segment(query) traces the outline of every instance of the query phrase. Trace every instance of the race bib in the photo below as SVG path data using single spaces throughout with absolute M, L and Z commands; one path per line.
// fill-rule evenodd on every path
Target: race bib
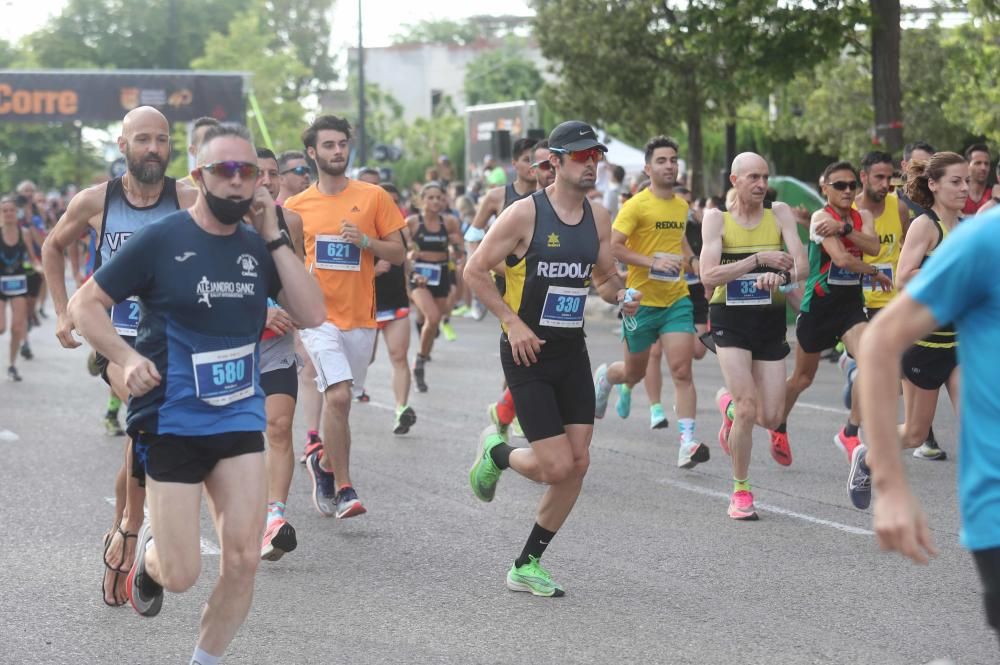
M 427 286 L 437 286 L 441 284 L 442 270 L 442 265 L 440 264 L 415 262 L 413 265 L 413 273 L 425 277 L 427 281 Z
M 584 323 L 584 309 L 588 288 L 584 287 L 579 288 L 569 287 L 549 286 L 542 308 L 542 314 L 538 324 L 543 326 L 567 328 L 581 328 Z
M 11 275 L 0 277 L 0 293 L 10 297 L 22 295 L 27 292 L 27 275 Z
M 758 289 L 755 282 L 761 273 L 749 273 L 727 283 L 726 288 L 726 306 L 770 305 L 772 301 L 771 292 L 766 289 Z
M 673 271 L 668 270 L 664 271 L 655 270 L 651 268 L 649 271 L 649 275 L 650 279 L 660 281 L 666 281 L 675 282 L 680 280 L 682 275 L 680 269 Z M 653 254 L 654 261 L 657 259 L 664 257 L 670 257 L 680 259 L 680 256 L 659 252 Z
M 891 264 L 875 264 L 875 267 L 891 281 L 894 285 L 893 269 Z M 865 291 L 881 291 L 881 289 L 873 285 L 872 276 L 867 274 L 862 277 L 862 286 Z
M 380 323 L 389 322 L 395 320 L 396 316 L 396 309 L 389 309 L 387 310 L 381 310 L 376 312 L 376 322 Z
M 355 245 L 344 240 L 342 236 L 336 235 L 317 235 L 315 245 L 315 266 L 320 269 L 350 271 L 360 271 L 361 257 L 361 249 Z
M 113 306 L 111 312 L 111 317 L 113 325 L 117 333 L 121 336 L 136 337 L 140 314 L 140 307 L 138 298 L 133 296 Z
M 255 344 L 251 343 L 240 347 L 225 350 L 192 354 L 192 360 L 195 383 L 196 397 L 213 406 L 223 406 L 253 396 L 255 392 L 254 361 Z
M 827 281 L 829 285 L 842 286 L 852 286 L 860 284 L 861 278 L 860 274 L 840 267 L 831 261 L 829 273 Z
M 698 275 L 690 273 L 685 272 L 684 276 L 685 280 L 688 285 L 694 285 L 700 283 L 700 279 Z

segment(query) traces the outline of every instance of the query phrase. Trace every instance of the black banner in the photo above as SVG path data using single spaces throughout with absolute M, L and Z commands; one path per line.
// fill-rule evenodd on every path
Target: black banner
M 244 122 L 243 77 L 240 73 L 201 73 L 189 71 L 67 70 L 38 71 L 16 70 L 0 70 L 0 122 L 46 122 L 73 121 L 105 123 L 120 121 L 127 112 L 137 107 L 146 105 L 156 107 L 171 121 L 190 121 L 202 116 L 212 116 L 221 121 Z

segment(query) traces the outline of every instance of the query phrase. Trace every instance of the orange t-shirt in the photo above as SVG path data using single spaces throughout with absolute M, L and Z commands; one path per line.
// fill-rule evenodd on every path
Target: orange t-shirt
M 340 234 L 344 222 L 351 222 L 372 239 L 384 239 L 403 228 L 405 224 L 389 194 L 378 186 L 350 179 L 347 187 L 337 195 L 326 195 L 319 191 L 317 183 L 312 185 L 304 191 L 287 199 L 283 206 L 301 215 L 303 224 L 306 264 L 318 280 L 324 295 L 328 321 L 341 330 L 376 327 L 375 313 L 374 268 L 375 258 L 371 251 L 342 241 Z

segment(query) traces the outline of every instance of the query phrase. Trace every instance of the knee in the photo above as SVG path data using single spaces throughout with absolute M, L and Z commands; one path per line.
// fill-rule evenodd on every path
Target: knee
M 389 352 L 390 362 L 394 365 L 403 366 L 407 366 L 407 352 L 406 347 L 400 346 L 398 347 L 390 347 Z
M 582 455 L 578 456 L 574 459 L 573 477 L 582 480 L 586 475 L 589 469 L 589 451 L 585 451 Z
M 349 413 L 352 398 L 351 391 L 350 382 L 345 381 L 327 389 L 324 398 L 327 407 L 334 410 L 343 415 Z
M 267 417 L 267 432 L 269 445 L 274 446 L 285 447 L 286 441 L 290 442 L 291 435 L 292 419 L 289 414 L 282 413 L 280 414 L 269 414 Z
M 635 367 L 626 365 L 625 370 L 624 382 L 629 385 L 634 385 L 643 380 L 646 374 L 646 367 Z
M 757 417 L 758 402 L 756 398 L 751 396 L 737 398 L 735 401 L 735 419 L 744 422 L 748 422 L 752 423 L 756 421 Z
M 690 360 L 686 360 L 681 362 L 671 363 L 670 367 L 671 375 L 675 384 L 688 384 L 692 382 L 692 369 Z
M 162 579 L 157 580 L 166 590 L 172 593 L 182 593 L 194 586 L 200 574 L 200 557 L 189 559 L 180 558 L 172 562 L 159 558 L 159 566 Z
M 259 544 L 246 543 L 241 545 L 230 545 L 222 547 L 222 557 L 221 576 L 236 581 L 247 581 L 251 583 L 256 573 L 260 557 Z
M 791 383 L 793 388 L 800 392 L 804 391 L 810 387 L 814 379 L 814 373 L 802 373 L 795 371 L 792 375 L 789 380 Z
M 557 485 L 573 478 L 577 470 L 577 462 L 571 456 L 567 456 L 556 459 L 550 460 L 541 468 L 541 479 L 543 483 L 550 485 Z

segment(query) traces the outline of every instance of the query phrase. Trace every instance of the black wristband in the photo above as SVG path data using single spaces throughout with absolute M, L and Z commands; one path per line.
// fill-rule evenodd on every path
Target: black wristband
M 845 237 L 851 233 L 854 229 L 853 224 L 848 222 L 844 222 L 843 228 L 840 234 L 839 233 L 840 237 Z
M 779 273 L 784 279 L 782 285 L 787 285 L 791 283 L 791 275 L 790 271 L 782 271 Z
M 278 238 L 266 243 L 266 248 L 269 252 L 273 252 L 282 246 L 288 246 L 291 250 L 291 245 L 287 238 L 283 233 Z

